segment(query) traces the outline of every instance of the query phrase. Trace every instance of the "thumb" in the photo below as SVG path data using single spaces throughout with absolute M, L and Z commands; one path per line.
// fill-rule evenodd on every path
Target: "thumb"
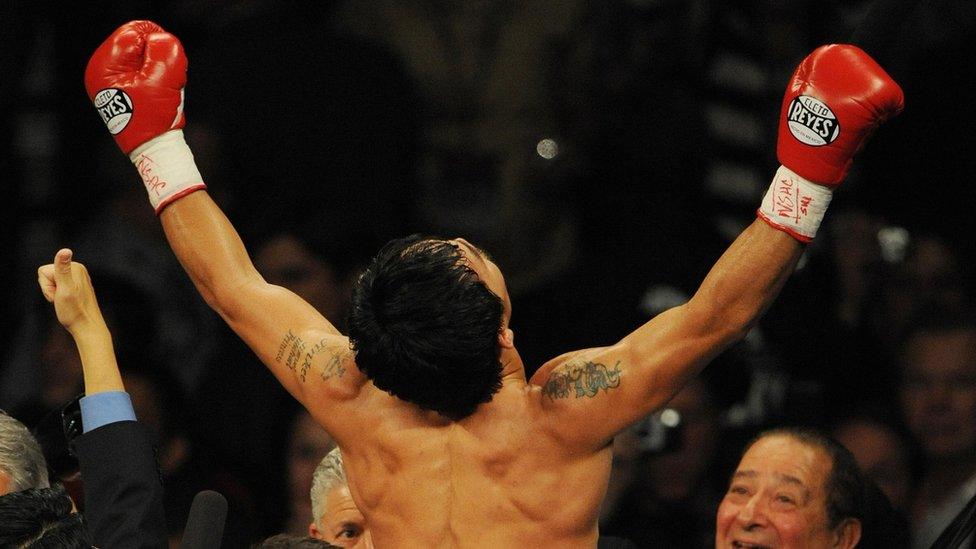
M 71 271 L 72 250 L 64 248 L 58 251 L 55 257 L 54 265 L 55 269 L 55 278 L 56 282 L 68 282 Z

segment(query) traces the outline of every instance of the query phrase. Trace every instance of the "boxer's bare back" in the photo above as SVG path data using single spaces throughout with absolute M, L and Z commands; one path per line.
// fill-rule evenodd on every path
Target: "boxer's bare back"
M 371 410 L 352 423 L 362 430 L 352 438 L 340 440 L 354 498 L 368 520 L 376 547 L 594 547 L 597 535 L 596 514 L 603 497 L 610 468 L 609 447 L 575 453 L 546 428 L 538 388 L 533 388 L 514 370 L 506 377 L 503 388 L 474 415 L 455 423 L 397 400 L 365 383 L 359 397 L 350 401 L 350 407 L 367 406 Z
M 503 324 L 498 336 L 503 368 L 503 387 L 470 416 L 456 422 L 394 397 L 375 387 L 357 367 L 348 339 L 312 307 L 287 289 L 267 284 L 255 270 L 234 228 L 204 190 L 175 201 L 160 216 L 170 245 L 207 301 L 336 440 L 342 450 L 354 499 L 368 521 L 378 547 L 594 547 L 598 536 L 597 517 L 610 471 L 612 437 L 664 403 L 721 350 L 741 337 L 777 293 L 803 249 L 793 238 L 758 221 L 748 228 L 721 258 L 690 303 L 664 312 L 612 346 L 570 352 L 546 363 L 528 381 L 508 323 L 512 309 L 501 271 L 493 262 L 463 239 L 454 240 L 465 262 L 504 304 Z

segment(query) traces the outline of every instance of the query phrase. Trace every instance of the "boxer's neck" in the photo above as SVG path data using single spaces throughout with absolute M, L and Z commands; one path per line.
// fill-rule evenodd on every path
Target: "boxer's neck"
M 518 380 L 525 384 L 526 380 L 524 365 L 517 351 L 514 347 L 503 347 L 500 355 L 500 359 L 503 368 L 501 374 L 503 384 L 505 382 Z

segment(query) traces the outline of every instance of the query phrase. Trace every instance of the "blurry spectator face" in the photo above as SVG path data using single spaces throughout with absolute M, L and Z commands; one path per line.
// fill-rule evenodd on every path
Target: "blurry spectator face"
M 288 463 L 289 491 L 292 511 L 296 516 L 301 517 L 303 524 L 308 524 L 308 519 L 312 514 L 309 496 L 311 489 L 313 475 L 317 465 L 333 446 L 333 441 L 326 431 L 315 422 L 309 414 L 303 412 L 295 421 L 288 449 Z
M 967 305 L 967 294 L 958 261 L 948 246 L 939 240 L 928 236 L 919 236 L 911 243 L 907 257 L 885 279 L 885 283 L 880 289 L 880 301 L 873 322 L 880 338 L 887 344 L 896 345 L 914 318 L 928 310 L 952 311 L 961 312 Z
M 269 283 L 287 288 L 297 294 L 308 302 L 327 318 L 337 320 L 341 315 L 343 295 L 335 273 L 331 266 L 314 255 L 301 241 L 290 235 L 279 235 L 265 242 L 255 255 L 255 266 Z
M 310 536 L 329 542 L 340 547 L 359 548 L 367 548 L 372 549 L 373 545 L 367 528 L 365 519 L 353 500 L 348 487 L 343 484 L 338 484 L 326 495 L 323 507 L 324 512 L 317 522 L 324 528 L 320 531 L 314 521 L 310 527 Z
M 841 535 L 842 527 L 831 529 L 828 522 L 826 489 L 825 485 L 832 467 L 830 456 L 821 449 L 810 446 L 789 436 L 773 435 L 758 440 L 743 456 L 734 474 L 727 492 L 719 508 L 716 527 L 716 548 L 764 548 L 775 549 L 800 548 L 855 547 L 860 535 L 848 536 Z
M 897 510 L 907 511 L 911 481 L 908 451 L 905 442 L 896 433 L 886 426 L 869 420 L 855 419 L 840 426 L 833 434 L 835 439 L 851 451 L 865 475 L 877 485 Z
M 906 421 L 928 457 L 938 459 L 964 457 L 976 450 L 976 333 L 967 329 L 938 333 L 917 333 L 906 345 L 904 360 L 905 368 L 901 391 L 901 402 Z
M 958 261 L 953 253 L 945 243 L 932 237 L 919 237 L 914 245 L 914 250 L 907 262 L 905 268 L 910 279 L 915 282 L 915 291 L 922 291 L 937 303 L 947 305 L 963 299 L 959 282 L 960 277 Z

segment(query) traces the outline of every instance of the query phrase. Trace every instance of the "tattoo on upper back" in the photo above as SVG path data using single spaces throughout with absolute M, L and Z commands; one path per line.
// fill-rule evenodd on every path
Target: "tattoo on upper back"
M 571 363 L 562 371 L 554 371 L 543 388 L 543 393 L 552 400 L 568 398 L 572 394 L 577 398 L 591 398 L 597 396 L 602 388 L 605 393 L 620 386 L 620 361 L 616 362 L 612 369 L 603 364 L 586 361 L 581 364 Z
M 285 357 L 285 365 L 291 370 L 297 374 L 301 382 L 305 382 L 313 363 L 313 358 L 323 351 L 332 351 L 331 355 L 323 367 L 321 378 L 325 380 L 335 377 L 342 377 L 346 371 L 344 364 L 352 355 L 352 351 L 347 349 L 337 351 L 328 346 L 328 338 L 323 338 L 309 348 L 305 341 L 289 330 L 283 339 L 276 354 L 275 361 L 280 363 Z

